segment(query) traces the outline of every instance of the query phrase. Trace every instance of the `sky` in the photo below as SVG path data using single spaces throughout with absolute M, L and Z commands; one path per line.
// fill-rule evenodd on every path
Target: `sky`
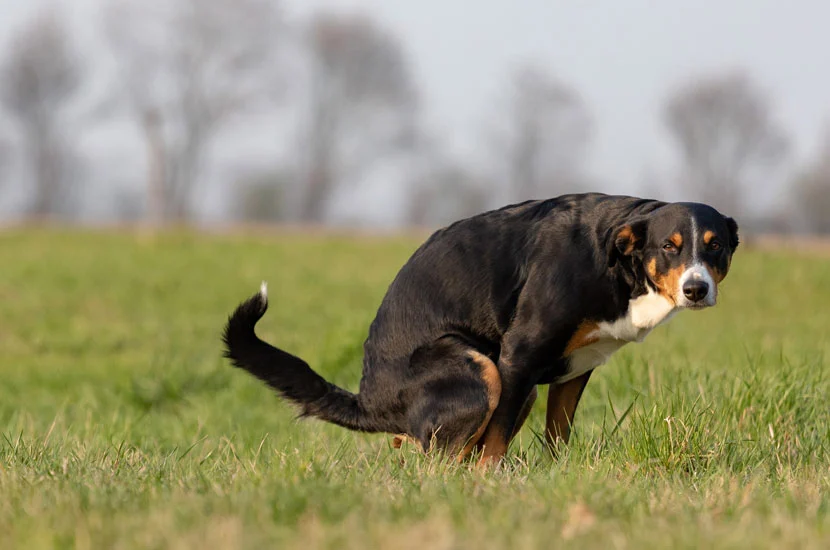
M 536 62 L 579 89 L 598 122 L 590 169 L 603 180 L 619 181 L 623 186 L 642 178 L 645 170 L 664 171 L 671 165 L 673 152 L 661 122 L 661 108 L 667 93 L 693 75 L 736 68 L 746 69 L 769 94 L 780 120 L 791 130 L 797 154 L 810 155 L 825 123 L 830 120 L 830 3 L 815 1 L 732 0 L 728 2 L 700 1 L 595 0 L 588 2 L 544 0 L 495 1 L 427 0 L 412 2 L 389 0 L 300 0 L 290 4 L 301 14 L 319 7 L 366 10 L 398 31 L 411 52 L 418 74 L 422 76 L 432 118 L 443 133 L 475 133 L 479 123 L 495 106 L 510 67 L 518 61 Z
M 481 158 L 482 148 L 479 137 L 489 118 L 498 116 L 500 95 L 510 71 L 519 62 L 531 62 L 545 68 L 580 91 L 595 120 L 594 138 L 587 170 L 617 193 L 635 189 L 648 173 L 660 180 L 670 177 L 676 165 L 674 151 L 661 122 L 661 108 L 668 93 L 694 75 L 745 68 L 769 95 L 777 117 L 791 133 L 795 163 L 812 157 L 830 116 L 830 3 L 815 0 L 779 1 L 752 0 L 704 1 L 595 0 L 588 2 L 547 0 L 336 0 L 283 0 L 288 16 L 300 19 L 316 9 L 365 11 L 395 31 L 403 40 L 424 93 L 424 110 L 430 130 L 447 140 L 451 149 L 472 163 Z M 44 1 L 0 0 L 0 39 Z M 91 33 L 89 13 L 96 0 L 52 0 L 50 4 L 66 6 L 81 35 Z

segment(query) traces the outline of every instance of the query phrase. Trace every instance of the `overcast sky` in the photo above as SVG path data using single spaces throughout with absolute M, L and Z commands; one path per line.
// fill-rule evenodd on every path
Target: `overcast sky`
M 668 91 L 691 75 L 733 68 L 746 68 L 771 95 L 779 118 L 792 133 L 797 159 L 812 156 L 823 126 L 830 118 L 830 2 L 802 0 L 794 1 L 732 0 L 725 2 L 694 0 L 673 1 L 621 0 L 565 1 L 545 0 L 283 0 L 290 16 L 299 18 L 317 8 L 366 11 L 396 31 L 407 46 L 426 98 L 425 107 L 431 129 L 448 139 L 459 155 L 475 156 L 477 137 L 488 116 L 494 116 L 500 89 L 511 66 L 522 59 L 537 62 L 580 91 L 597 121 L 589 172 L 613 185 L 612 190 L 624 191 L 641 182 L 647 169 L 659 174 L 670 173 L 674 158 L 661 123 L 661 105 Z M 4 36 L 42 1 L 0 0 L 0 32 Z M 67 8 L 82 34 L 90 34 L 92 0 L 52 1 Z
M 451 135 L 475 132 L 478 121 L 490 111 L 509 66 L 518 60 L 537 61 L 580 90 L 598 122 L 591 170 L 604 179 L 628 184 L 640 179 L 647 168 L 663 170 L 673 161 L 659 115 L 666 93 L 692 74 L 738 67 L 746 68 L 770 94 L 781 119 L 792 132 L 798 153 L 811 155 L 823 124 L 830 118 L 830 3 L 821 1 L 709 0 L 660 1 L 628 0 L 557 1 L 553 0 L 419 0 L 296 0 L 289 5 L 302 12 L 319 7 L 364 9 L 386 22 L 403 36 L 424 86 L 432 119 Z

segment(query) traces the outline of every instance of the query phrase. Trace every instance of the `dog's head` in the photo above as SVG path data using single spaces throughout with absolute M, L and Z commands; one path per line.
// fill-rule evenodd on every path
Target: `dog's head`
M 635 288 L 651 289 L 664 296 L 678 308 L 699 309 L 716 305 L 719 284 L 727 275 L 733 254 L 739 243 L 737 223 L 732 218 L 724 216 L 710 206 L 696 203 L 672 203 L 661 207 L 648 214 L 627 220 L 613 230 L 609 243 L 609 261 L 612 266 L 618 263 Z

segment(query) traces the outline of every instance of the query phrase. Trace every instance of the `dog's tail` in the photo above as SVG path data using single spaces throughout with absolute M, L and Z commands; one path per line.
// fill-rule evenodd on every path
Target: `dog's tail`
M 311 416 L 356 431 L 373 432 L 380 431 L 370 417 L 364 413 L 358 402 L 357 396 L 328 382 L 312 370 L 306 362 L 259 339 L 255 333 L 255 325 L 264 315 L 268 307 L 267 286 L 263 282 L 260 292 L 239 305 L 229 319 L 224 332 L 225 356 L 231 360 L 234 366 L 243 369 L 266 383 L 280 394 L 301 408 L 301 417 Z

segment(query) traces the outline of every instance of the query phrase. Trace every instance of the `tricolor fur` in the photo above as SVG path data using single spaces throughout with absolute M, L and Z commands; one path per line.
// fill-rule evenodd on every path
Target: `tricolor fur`
M 478 448 L 485 462 L 501 458 L 532 407 L 537 385 L 550 384 L 546 431 L 549 442 L 567 441 L 570 423 L 590 373 L 626 343 L 642 341 L 650 331 L 682 310 L 714 306 L 738 242 L 736 222 L 704 204 L 675 203 L 593 193 L 521 203 L 462 220 L 433 234 L 401 269 L 383 299 L 364 346 L 363 375 L 357 395 L 326 382 L 303 361 L 258 339 L 253 328 L 267 308 L 266 288 L 236 309 L 225 331 L 227 354 L 235 364 L 263 380 L 285 397 L 301 407 L 302 413 L 355 430 L 396 434 L 396 441 L 413 440 L 426 450 L 436 445 L 463 458 Z

